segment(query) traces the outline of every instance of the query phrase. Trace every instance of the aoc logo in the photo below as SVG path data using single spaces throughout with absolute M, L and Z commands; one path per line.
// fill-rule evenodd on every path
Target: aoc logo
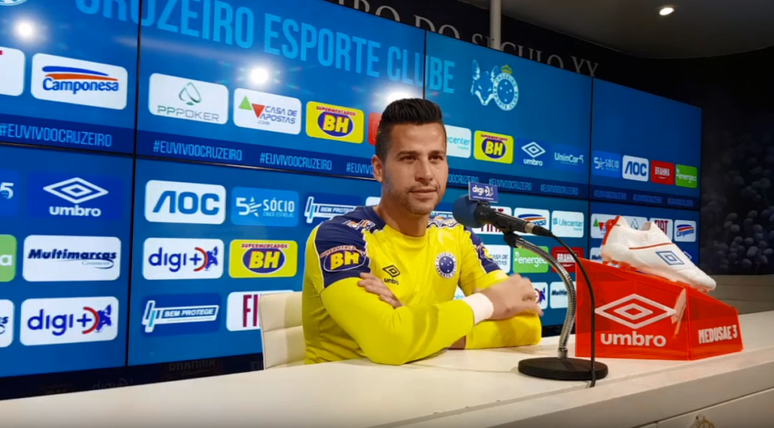
M 450 253 L 445 252 L 438 255 L 435 260 L 435 267 L 438 274 L 442 277 L 446 279 L 451 279 L 456 275 L 457 271 L 457 263 L 456 259 L 454 255 Z
M 362 143 L 364 138 L 364 113 L 360 110 L 314 102 L 307 103 L 307 119 L 306 130 L 308 135 L 313 138 L 327 139 L 358 144 Z
M 323 269 L 328 272 L 337 272 L 355 269 L 364 265 L 367 259 L 365 252 L 354 246 L 348 245 L 334 247 L 325 251 L 320 256 L 322 263 Z
M 33 57 L 32 87 L 32 93 L 35 98 L 44 100 L 120 110 L 126 108 L 127 98 L 127 81 L 128 77 L 126 69 L 111 65 L 43 54 L 38 54 Z
M 230 243 L 230 277 L 235 278 L 285 277 L 294 277 L 297 270 L 297 244 L 293 241 L 258 241 L 236 240 Z
M 513 139 L 511 136 L 478 131 L 475 134 L 475 150 L 474 157 L 479 160 L 501 163 L 511 164 L 513 160 Z

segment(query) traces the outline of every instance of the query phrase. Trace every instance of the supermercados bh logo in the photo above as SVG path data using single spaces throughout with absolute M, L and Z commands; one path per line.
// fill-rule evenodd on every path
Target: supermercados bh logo
M 283 190 L 237 187 L 232 190 L 231 217 L 231 222 L 238 225 L 253 226 L 282 227 L 294 227 L 298 224 L 299 210 L 299 196 L 297 192 Z
M 677 242 L 696 242 L 697 227 L 695 221 L 677 220 L 675 223 L 675 230 L 674 234 L 675 236 L 674 240 Z
M 304 215 L 306 223 L 313 226 L 320 223 L 325 220 L 351 212 L 361 204 L 361 199 L 355 196 L 328 194 L 309 194 L 306 199 Z
M 224 125 L 228 121 L 229 99 L 229 90 L 223 85 L 156 73 L 150 76 L 149 99 L 149 111 L 156 116 Z
M 232 278 L 257 278 L 280 277 L 294 277 L 297 271 L 298 249 L 297 243 L 293 241 L 265 241 L 235 240 L 230 243 L 230 252 L 229 273 Z
M 302 105 L 299 99 L 262 92 L 240 89 L 235 90 L 234 103 L 234 122 L 238 127 L 296 135 L 301 132 L 302 116 Z
M 22 302 L 20 324 L 20 341 L 26 346 L 46 345 L 104 341 L 114 340 L 117 336 L 119 325 L 119 301 L 114 297 L 78 297 L 76 298 L 30 299 Z
M 33 282 L 94 281 L 114 281 L 120 276 L 121 266 L 121 243 L 119 239 L 114 237 L 54 236 L 32 235 L 25 238 L 24 245 L 23 276 L 26 281 Z
M 360 144 L 364 141 L 364 113 L 360 110 L 349 108 L 314 102 L 308 102 L 306 111 L 307 115 L 306 130 L 307 134 L 311 137 Z
M 507 65 L 501 67 L 495 66 L 489 71 L 481 69 L 478 62 L 474 59 L 472 77 L 471 94 L 477 98 L 483 106 L 487 106 L 493 100 L 502 111 L 510 111 L 517 105 L 519 98 L 519 90 L 517 82 L 513 75 L 513 71 L 511 67 Z
M 550 212 L 547 210 L 527 208 L 516 208 L 514 211 L 514 216 L 522 220 L 534 223 L 535 225 L 546 228 L 550 228 Z
M 474 138 L 475 142 L 474 157 L 479 160 L 493 162 L 509 164 L 513 163 L 513 137 L 506 135 L 492 133 L 488 132 L 476 131 Z
M 220 324 L 219 319 L 221 311 L 221 296 L 216 293 L 155 295 L 145 297 L 142 302 L 144 310 L 141 322 L 143 335 L 150 336 L 162 336 L 209 333 L 218 332 Z
M 601 342 L 606 345 L 646 347 L 664 347 L 668 340 L 662 335 L 639 335 L 637 330 L 659 322 L 676 314 L 676 310 L 655 301 L 636 294 L 631 294 L 627 296 L 602 306 L 595 309 L 595 313 L 616 323 L 632 329 L 631 333 L 625 334 L 601 333 Z M 599 328 L 605 330 L 620 330 L 620 328 Z
M 561 169 L 571 171 L 586 173 L 588 170 L 585 162 L 589 152 L 585 152 L 581 149 L 570 146 L 555 144 L 552 146 L 553 154 L 552 162 L 551 166 L 556 169 Z
M 127 71 L 122 67 L 44 54 L 36 54 L 33 58 L 33 67 L 31 83 L 31 93 L 37 99 L 90 106 L 111 109 L 121 110 L 126 107 L 127 99 Z
M 368 260 L 366 253 L 362 250 L 355 246 L 349 245 L 343 245 L 330 248 L 319 255 L 322 267 L 325 272 L 333 273 L 355 269 L 365 265 Z
M 221 240 L 213 239 L 183 239 L 149 238 L 144 243 L 144 251 L 143 274 L 144 278 L 150 280 L 216 279 L 221 277 L 223 272 L 224 250 L 224 244 Z
M 548 144 L 544 142 L 539 143 L 535 141 L 527 139 L 520 139 L 515 143 L 520 149 L 518 155 L 518 159 L 517 164 L 538 167 L 543 167 L 548 160 L 547 156 L 544 156 L 549 148 Z
M 585 224 L 585 216 L 583 212 L 554 211 L 552 215 L 553 218 L 551 222 L 551 232 L 558 237 L 578 238 L 582 238 L 586 235 L 584 234 Z
M 66 174 L 41 174 L 32 174 L 29 181 L 29 195 L 28 200 L 29 212 L 33 215 L 39 217 L 61 217 L 109 220 L 119 219 L 122 215 L 123 183 L 117 178 Z

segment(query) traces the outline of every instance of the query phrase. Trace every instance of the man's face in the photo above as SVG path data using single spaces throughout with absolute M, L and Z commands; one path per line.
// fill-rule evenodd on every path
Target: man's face
M 375 155 L 373 161 L 375 178 L 384 185 L 382 198 L 390 198 L 412 214 L 419 215 L 428 215 L 434 210 L 444 196 L 448 175 L 448 166 L 446 154 L 446 143 L 445 130 L 440 123 L 421 125 L 396 125 L 391 132 L 391 142 L 386 161 L 382 163 Z

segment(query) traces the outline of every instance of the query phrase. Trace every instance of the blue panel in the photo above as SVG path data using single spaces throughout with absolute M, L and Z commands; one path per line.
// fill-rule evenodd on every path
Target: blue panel
M 591 258 L 601 262 L 600 248 L 605 234 L 604 222 L 618 215 L 626 216 L 627 220 L 631 226 L 638 229 L 646 221 L 655 220 L 656 224 L 660 227 L 677 246 L 685 252 L 695 265 L 699 266 L 699 225 L 700 213 L 696 211 L 605 203 L 591 202 L 591 211 L 589 227 L 590 231 L 590 244 Z
M 13 142 L 114 152 L 130 153 L 134 151 L 137 50 L 138 27 L 135 14 L 129 10 L 126 2 L 35 0 L 0 8 L 0 67 L 3 77 L 0 87 L 0 140 Z
M 438 103 L 443 110 L 449 141 L 448 153 L 453 174 L 449 183 L 466 185 L 468 180 L 496 184 L 502 190 L 584 198 L 588 193 L 591 92 L 591 79 L 587 77 L 432 33 L 428 33 L 427 59 L 426 98 Z
M 317 0 L 270 1 L 246 0 L 194 1 L 157 0 L 142 2 L 147 23 L 142 30 L 137 150 L 139 154 L 365 177 L 371 178 L 370 158 L 374 153 L 373 141 L 380 114 L 389 102 L 398 98 L 423 96 L 424 32 Z
M 132 297 L 129 364 L 135 365 L 254 353 L 262 351 L 260 332 L 254 323 L 256 294 L 267 291 L 289 290 L 300 291 L 302 286 L 305 242 L 313 227 L 321 221 L 331 205 L 363 205 L 367 197 L 380 195 L 379 183 L 368 181 L 158 161 L 138 160 L 136 178 Z M 202 315 L 201 322 L 181 323 L 164 322 L 164 313 L 169 319 Z M 262 266 L 244 267 L 251 260 L 267 260 Z M 154 309 L 162 321 L 151 322 Z M 169 308 L 184 308 L 190 311 L 176 313 Z M 273 269 L 268 260 L 277 260 Z M 278 246 L 282 247 L 282 252 L 272 252 Z M 202 313 L 190 312 L 198 308 Z
M 0 376 L 7 376 L 116 367 L 125 365 L 129 266 L 132 178 L 133 160 L 125 157 L 81 154 L 26 148 L 0 147 L 0 190 L 0 213 L 4 214 L 0 223 L 0 313 L 7 328 L 10 318 L 13 327 L 0 333 Z M 8 310 L 10 301 L 14 311 Z
M 699 184 L 701 155 L 701 110 L 695 107 L 607 82 L 594 79 L 591 183 L 592 199 L 624 203 L 646 204 L 679 208 L 698 209 L 700 192 Z

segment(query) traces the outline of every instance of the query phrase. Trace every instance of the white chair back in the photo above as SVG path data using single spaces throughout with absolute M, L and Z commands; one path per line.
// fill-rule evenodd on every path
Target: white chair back
M 270 293 L 261 295 L 259 299 L 259 314 L 263 344 L 263 350 L 264 370 L 279 367 L 284 367 L 304 364 L 305 354 L 305 343 L 302 325 L 302 292 L 285 292 L 283 293 Z

